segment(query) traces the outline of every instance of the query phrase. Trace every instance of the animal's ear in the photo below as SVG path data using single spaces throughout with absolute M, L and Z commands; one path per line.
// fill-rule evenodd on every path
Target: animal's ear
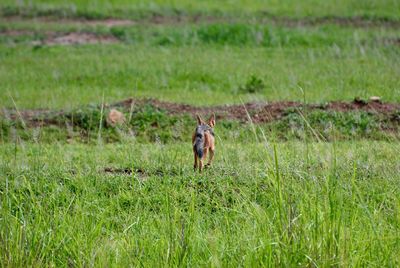
M 196 115 L 197 121 L 199 125 L 203 124 L 204 122 L 201 117 L 197 114 Z
M 208 121 L 209 126 L 214 127 L 215 125 L 215 114 L 213 113 L 210 117 Z

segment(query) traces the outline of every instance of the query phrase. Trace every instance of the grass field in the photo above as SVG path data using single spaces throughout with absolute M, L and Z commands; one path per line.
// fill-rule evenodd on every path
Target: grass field
M 359 16 L 388 19 L 399 19 L 399 13 L 400 5 L 398 1 L 394 0 L 367 0 L 363 1 L 351 0 L 322 1 L 316 0 L 293 1 L 289 0 L 280 1 L 276 0 L 253 0 L 249 1 L 239 0 L 226 0 L 220 1 L 204 0 L 200 1 L 178 0 L 171 0 L 167 1 L 157 0 L 150 1 L 136 0 L 132 1 L 126 0 L 118 0 L 114 1 L 104 0 L 92 0 L 88 1 L 76 0 L 71 1 L 63 0 L 50 1 L 46 0 L 26 1 L 4 0 L 1 5 L 5 11 L 11 12 L 19 8 L 23 10 L 32 9 L 37 13 L 51 14 L 51 11 L 63 11 L 58 13 L 63 14 L 82 15 L 90 17 L 108 16 L 112 15 L 115 16 L 134 17 L 156 12 L 161 14 L 172 15 L 183 13 L 188 13 L 223 14 L 248 15 L 253 13 L 262 12 L 278 16 L 299 17 L 304 17 L 309 16 L 313 17 L 334 16 L 346 17 Z
M 21 1 L 3 0 L 0 7 L 0 267 L 122 267 L 131 266 L 282 267 L 362 267 L 367 266 L 398 267 L 400 246 L 400 104 L 400 0 L 279 1 L 185 1 L 110 1 Z M 195 125 L 194 114 L 199 112 L 205 116 L 217 112 L 215 164 L 202 174 L 194 173 L 191 137 Z M 105 120 L 111 108 L 118 108 L 127 119 L 122 125 L 112 126 Z M 381 100 L 369 101 L 370 96 L 378 96 Z
M 194 265 L 209 266 L 298 266 L 399 266 L 399 192 L 400 168 L 395 159 L 400 148 L 397 143 L 365 142 L 324 144 L 294 142 L 271 145 L 266 147 L 261 144 L 239 145 L 219 143 L 218 160 L 213 169 L 201 176 L 194 174 L 189 164 L 192 159 L 190 143 L 167 145 L 126 143 L 119 145 L 94 146 L 82 145 L 48 145 L 26 144 L 22 146 L 6 145 L 1 148 L 1 172 L 7 176 L 1 183 L 2 198 L 1 239 L 2 263 L 7 266 L 115 266 L 137 265 L 142 266 L 190 266 Z M 118 172 L 118 168 L 135 170 L 131 173 Z M 115 174 L 105 172 L 105 168 L 115 168 Z
M 396 76 L 400 73 L 398 61 L 398 52 L 367 49 L 368 57 L 354 49 L 345 49 L 338 52 L 335 48 L 319 49 L 298 49 L 279 50 L 244 48 L 199 48 L 195 51 L 191 48 L 175 48 L 155 49 L 141 46 L 133 47 L 114 46 L 110 49 L 88 47 L 72 49 L 52 48 L 39 51 L 24 48 L 9 49 L 1 62 L 3 72 L 0 75 L 3 89 L 0 94 L 6 105 L 12 107 L 12 97 L 17 105 L 26 108 L 52 108 L 73 107 L 88 103 L 100 103 L 104 94 L 106 102 L 111 102 L 131 96 L 149 96 L 171 101 L 183 102 L 198 105 L 226 103 L 238 103 L 251 100 L 303 100 L 303 93 L 299 87 L 305 89 L 308 102 L 321 102 L 331 100 L 352 100 L 356 95 L 365 98 L 377 95 L 388 101 L 400 102 L 398 91 L 400 83 Z M 239 88 L 247 82 L 253 74 L 265 82 L 265 88 L 257 94 L 239 93 Z M 79 64 L 84 59 L 85 65 Z M 336 53 L 340 53 L 340 61 Z
M 3 89 L 0 94 L 6 106 L 13 106 L 12 97 L 18 105 L 27 108 L 54 108 L 73 107 L 91 102 L 100 103 L 103 94 L 106 102 L 110 102 L 131 96 L 149 96 L 176 102 L 183 102 L 198 105 L 229 103 L 237 103 L 254 100 L 300 100 L 304 98 L 301 88 L 306 92 L 306 100 L 310 102 L 322 102 L 332 100 L 351 100 L 356 96 L 367 98 L 375 95 L 380 96 L 386 101 L 399 102 L 400 98 L 398 93 L 400 68 L 398 63 L 399 51 L 397 46 L 379 43 L 380 35 L 393 36 L 396 32 L 376 32 L 369 30 L 361 30 L 353 32 L 335 27 L 307 31 L 303 29 L 262 29 L 266 33 L 265 44 L 252 44 L 253 40 L 249 37 L 239 36 L 239 40 L 225 40 L 225 24 L 214 28 L 203 26 L 203 31 L 210 36 L 196 41 L 196 37 L 187 37 L 185 28 L 170 32 L 164 29 L 163 36 L 152 37 L 155 42 L 148 44 L 150 37 L 130 44 L 117 44 L 102 46 L 91 45 L 74 47 L 67 46 L 55 47 L 33 47 L 27 46 L 3 47 L 0 53 L 0 77 Z M 239 91 L 239 88 L 247 83 L 252 75 L 263 81 L 265 87 L 256 94 L 248 94 Z M 240 34 L 253 34 L 251 29 L 237 27 Z M 159 42 L 170 42 L 164 45 Z M 213 34 L 213 29 L 219 32 Z

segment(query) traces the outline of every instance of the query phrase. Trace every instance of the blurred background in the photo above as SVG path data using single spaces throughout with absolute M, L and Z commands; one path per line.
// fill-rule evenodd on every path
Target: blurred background
M 151 97 L 167 101 L 192 104 L 197 106 L 258 101 L 299 100 L 317 103 L 335 100 L 351 100 L 355 97 L 368 98 L 372 96 L 378 96 L 387 101 L 400 102 L 399 86 L 400 0 L 346 0 L 326 1 L 312 0 L 296 1 L 286 0 L 216 1 L 206 0 L 198 1 L 178 0 L 172 1 L 102 0 L 90 1 L 2 0 L 0 4 L 0 92 L 1 106 L 14 107 L 13 100 L 20 106 L 26 108 L 71 108 L 92 103 L 111 102 L 131 97 Z

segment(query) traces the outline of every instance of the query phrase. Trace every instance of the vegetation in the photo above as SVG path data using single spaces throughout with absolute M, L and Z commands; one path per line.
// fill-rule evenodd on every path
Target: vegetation
M 399 48 L 400 2 L 396 0 L 278 1 L 215 1 L 159 0 L 147 1 L 107 0 L 85 1 L 46 0 L 26 1 L 2 0 L 0 8 L 0 267 L 49 266 L 53 267 L 122 266 L 301 266 L 306 267 L 353 266 L 400 267 L 400 182 L 399 149 L 400 112 L 389 108 L 400 102 L 400 60 Z M 193 172 L 191 137 L 194 126 L 193 112 L 185 113 L 189 108 L 210 113 L 212 104 L 233 114 L 217 113 L 216 138 L 216 155 L 214 165 L 202 174 Z M 147 98 L 194 105 L 172 111 L 146 103 L 116 106 L 125 116 L 125 123 L 115 126 L 108 124 L 106 117 L 114 103 L 130 97 Z M 260 120 L 254 110 L 231 110 L 226 104 L 265 101 L 301 101 L 296 108 L 278 102 L 277 114 Z M 373 95 L 383 110 L 327 108 L 333 101 L 368 100 Z
M 33 144 L 1 146 L 1 173 L 5 176 L 0 185 L 1 197 L 0 243 L 2 263 L 6 266 L 100 266 L 155 265 L 178 266 L 194 265 L 237 266 L 289 265 L 312 266 L 356 266 L 371 265 L 398 266 L 399 236 L 399 167 L 396 160 L 399 149 L 398 143 L 373 142 L 317 143 L 251 144 L 243 145 L 220 141 L 218 145 L 218 158 L 214 167 L 202 175 L 194 174 L 190 165 L 192 157 L 189 143 L 179 143 L 170 145 L 129 143 L 99 146 L 87 145 Z M 117 170 L 112 173 L 104 170 Z
M 89 45 L 80 47 L 44 47 L 37 49 L 31 47 L 19 46 L 14 48 L 4 47 L 0 51 L 0 77 L 2 84 L 0 95 L 4 105 L 10 108 L 14 107 L 13 98 L 17 107 L 32 108 L 74 108 L 80 105 L 102 102 L 102 95 L 107 103 L 130 97 L 155 97 L 159 99 L 201 105 L 208 105 L 258 100 L 303 100 L 303 87 L 308 102 L 321 102 L 333 100 L 352 100 L 356 95 L 366 99 L 372 96 L 381 96 L 384 101 L 398 102 L 400 97 L 396 93 L 400 83 L 397 77 L 399 71 L 398 50 L 394 48 L 355 47 L 345 48 L 336 47 L 310 48 L 299 47 L 284 49 L 280 48 L 272 49 L 241 47 L 207 47 L 203 46 L 189 47 L 158 47 L 111 45 L 106 47 Z M 240 86 L 244 84 L 252 74 L 265 81 L 265 89 L 257 94 L 235 94 Z
M 149 105 L 145 105 L 123 110 L 127 121 L 121 125 L 111 126 L 107 124 L 106 119 L 109 108 L 102 111 L 101 107 L 85 107 L 58 115 L 37 116 L 30 122 L 26 122 L 22 119 L 11 120 L 7 119 L 0 120 L 0 142 L 4 143 L 22 140 L 30 142 L 50 143 L 57 141 L 64 143 L 73 141 L 90 143 L 107 142 L 124 142 L 134 140 L 138 142 L 160 142 L 164 144 L 187 141 L 191 135 L 195 124 L 194 118 L 188 114 L 180 115 L 170 115 L 165 111 Z M 396 113 L 384 115 L 362 111 L 339 112 L 323 110 L 293 109 L 287 108 L 280 119 L 256 125 L 245 124 L 233 119 L 223 119 L 218 122 L 218 135 L 220 139 L 234 141 L 245 144 L 260 140 L 266 135 L 273 141 L 291 140 L 295 139 L 302 140 L 308 139 L 312 141 L 328 141 L 349 140 L 366 138 L 374 140 L 396 141 L 399 137 L 400 121 Z
M 351 17 L 358 16 L 367 18 L 390 19 L 399 19 L 399 13 L 397 12 L 400 8 L 399 2 L 395 0 L 370 0 L 366 1 L 348 0 L 327 1 L 309 0 L 294 3 L 290 0 L 279 1 L 275 0 L 255 0 L 247 1 L 243 0 L 225 1 L 227 0 L 217 2 L 210 0 L 201 1 L 179 0 L 164 1 L 160 0 L 145 1 L 139 0 L 119 0 L 115 1 L 103 0 L 89 0 L 91 1 L 77 0 L 70 1 L 64 0 L 58 0 L 52 1 L 48 0 L 26 1 L 4 0 L 1 5 L 4 15 L 12 15 L 21 14 L 27 16 L 49 15 L 92 18 L 119 17 L 141 18 L 154 15 L 160 15 L 173 16 L 189 14 L 201 14 L 228 15 L 253 16 L 258 13 L 265 15 L 296 17 L 323 17 L 330 16 Z

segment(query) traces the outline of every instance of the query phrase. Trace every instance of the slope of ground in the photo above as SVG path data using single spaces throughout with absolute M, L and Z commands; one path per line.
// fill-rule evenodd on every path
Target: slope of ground
M 151 99 L 135 99 L 131 98 L 126 100 L 108 105 L 104 105 L 106 109 L 117 108 L 122 108 L 123 111 L 128 112 L 131 110 L 139 110 L 146 106 L 150 106 L 156 109 L 162 110 L 171 115 L 182 115 L 187 114 L 193 117 L 197 114 L 203 115 L 216 114 L 218 119 L 228 119 L 237 120 L 241 122 L 247 122 L 251 120 L 254 123 L 264 123 L 279 119 L 286 115 L 289 110 L 303 110 L 307 111 L 320 110 L 340 112 L 348 112 L 363 111 L 394 118 L 400 111 L 400 104 L 394 103 L 384 103 L 379 100 L 375 101 L 368 101 L 356 99 L 352 102 L 345 102 L 337 101 L 320 104 L 306 104 L 299 102 L 292 101 L 276 102 L 269 102 L 246 103 L 242 105 L 228 105 L 205 107 L 198 107 L 186 104 L 173 103 Z M 13 110 L 3 109 L 0 115 L 4 116 L 8 116 L 13 120 L 22 120 L 29 124 L 34 124 L 34 122 L 51 123 L 58 117 L 67 116 L 72 112 L 45 110 Z M 102 109 L 100 104 L 98 110 Z

